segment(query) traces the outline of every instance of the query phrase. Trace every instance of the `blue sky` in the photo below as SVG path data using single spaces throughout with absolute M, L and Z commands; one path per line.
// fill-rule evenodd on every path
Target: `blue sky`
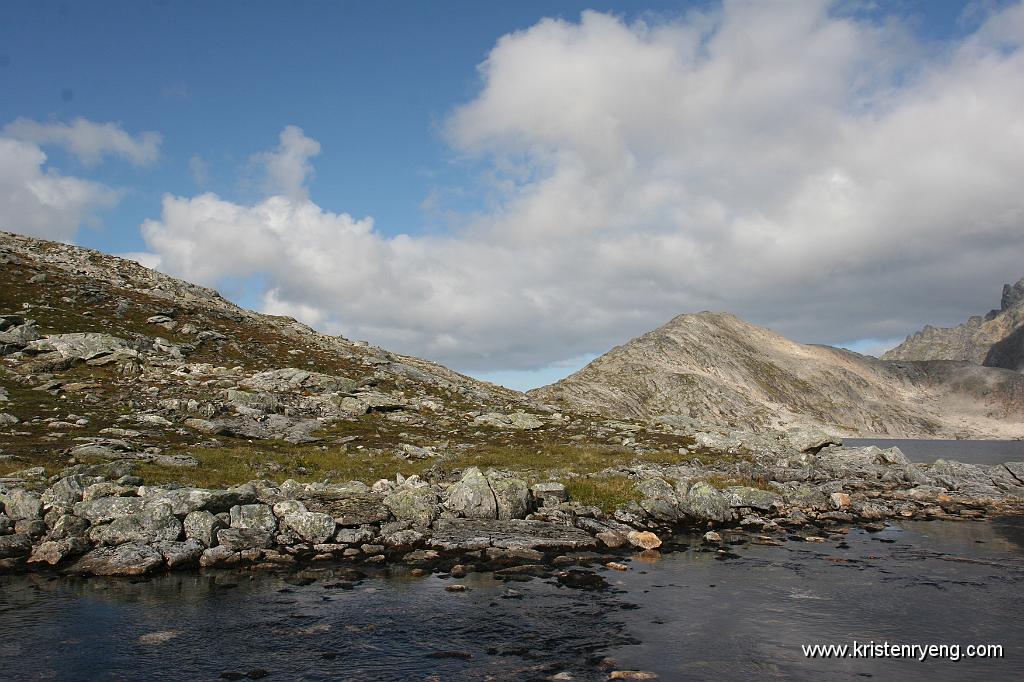
M 616 257 L 598 262 L 599 254 L 635 247 L 635 235 L 663 235 L 663 222 L 677 220 L 691 247 L 731 263 L 732 251 L 698 242 L 697 198 L 714 195 L 709 170 L 696 167 L 685 146 L 655 155 L 640 134 L 622 137 L 632 162 L 682 169 L 672 179 L 692 192 L 643 217 L 624 203 L 641 190 L 664 194 L 647 176 L 608 191 L 623 196 L 588 219 L 601 229 L 566 234 L 558 252 L 529 248 L 590 208 L 585 203 L 562 215 L 532 201 L 579 169 L 595 188 L 610 177 L 592 152 L 607 135 L 599 131 L 581 143 L 574 126 L 543 106 L 560 92 L 515 91 L 517 74 L 544 73 L 553 64 L 525 62 L 550 47 L 563 63 L 601 59 L 600 50 L 585 52 L 589 40 L 622 40 L 623 64 L 635 54 L 640 72 L 653 48 L 677 48 L 685 31 L 702 31 L 708 44 L 734 29 L 758 43 L 767 22 L 739 4 L 668 2 L 300 2 L 6 2 L 0 13 L 0 126 L 25 118 L 45 125 L 85 120 L 114 124 L 133 137 L 152 130 L 161 136 L 158 160 L 136 165 L 114 153 L 99 163 L 87 163 L 58 144 L 41 144 L 49 171 L 115 188 L 120 196 L 75 232 L 74 242 L 109 252 L 155 252 L 171 273 L 206 280 L 246 306 L 293 313 L 325 328 L 432 358 L 518 388 L 542 384 L 678 313 L 707 307 L 730 310 L 802 340 L 876 349 L 927 321 L 949 325 L 996 300 L 1002 279 L 1016 279 L 1010 259 L 985 260 L 989 253 L 948 240 L 959 260 L 950 266 L 948 252 L 901 257 L 890 264 L 909 279 L 880 281 L 860 259 L 844 256 L 826 264 L 827 283 L 783 276 L 794 264 L 773 263 L 763 285 L 718 287 L 711 280 L 677 274 L 700 269 L 694 261 L 652 262 L 649 275 Z M 232 206 L 255 207 L 268 195 L 259 153 L 271 153 L 287 125 L 320 145 L 302 179 L 308 197 L 322 213 L 372 219 L 373 244 L 343 252 L 401 254 L 438 294 L 413 310 L 379 301 L 387 316 L 327 303 L 359 291 L 338 288 L 328 267 L 317 281 L 293 281 L 258 264 L 221 275 L 174 260 L 171 227 L 162 198 L 167 194 L 190 200 L 210 191 Z M 811 48 L 821 33 L 855 25 L 858 33 L 842 36 L 871 58 L 811 53 L 793 63 L 842 61 L 835 72 L 851 78 L 849 92 L 825 95 L 838 128 L 865 123 L 850 113 L 865 87 L 871 119 L 883 118 L 929 88 L 958 88 L 950 54 L 984 31 L 978 27 L 1015 3 L 904 2 L 882 3 L 838 2 L 799 18 L 783 4 L 769 15 Z M 601 93 L 629 84 L 610 80 L 582 89 L 575 102 L 620 122 L 654 114 L 620 109 Z M 709 215 L 758 215 L 787 226 L 774 207 L 742 205 L 716 193 Z M 1019 247 L 1009 228 L 990 216 L 980 240 L 999 250 Z M 960 266 L 964 279 L 935 289 L 928 271 Z M 445 305 L 445 286 L 482 291 L 479 298 Z M 836 297 L 849 301 L 848 324 L 820 312 Z M 587 286 L 593 301 L 564 293 L 583 286 L 580 272 L 609 272 Z M 541 98 L 518 114 L 494 103 L 521 96 Z M 991 48 L 1008 60 L 1018 53 L 1019 36 L 1012 35 Z M 821 161 L 840 176 L 861 161 L 845 156 Z M 774 114 L 737 123 L 747 131 L 776 126 Z M 808 73 L 808 93 L 817 97 L 828 74 Z M 511 230 L 523 230 L 508 253 L 494 256 L 495 245 L 505 246 Z M 163 242 L 139 231 L 146 220 L 157 221 Z M 762 293 L 768 289 L 787 304 L 767 308 Z M 965 215 L 984 192 L 963 197 Z M 411 237 L 417 257 L 409 255 L 399 234 Z M 854 76 L 869 72 L 879 82 L 854 83 Z M 807 287 L 821 287 L 821 297 L 800 298 Z M 768 84 L 779 74 L 750 72 Z M 591 253 L 586 262 L 571 261 L 573 252 Z M 1008 198 L 1000 216 L 1020 208 Z M 581 18 L 584 9 L 602 14 L 592 21 Z M 635 262 L 659 256 L 654 246 Z M 432 315 L 421 314 L 427 304 L 442 307 Z M 477 70 L 491 53 L 493 69 Z M 564 20 L 544 29 L 545 16 Z M 471 273 L 475 261 L 496 260 Z M 865 216 L 855 229 L 872 230 Z M 665 82 L 683 83 L 688 72 Z

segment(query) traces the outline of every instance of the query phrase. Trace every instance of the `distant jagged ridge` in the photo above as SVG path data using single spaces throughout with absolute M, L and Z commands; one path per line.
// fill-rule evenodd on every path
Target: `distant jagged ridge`
M 1004 284 L 1000 308 L 982 316 L 973 316 L 957 327 L 943 328 L 929 326 L 911 335 L 901 344 L 883 355 L 884 360 L 954 360 L 1018 371 L 1024 370 L 1024 277 L 1015 284 Z

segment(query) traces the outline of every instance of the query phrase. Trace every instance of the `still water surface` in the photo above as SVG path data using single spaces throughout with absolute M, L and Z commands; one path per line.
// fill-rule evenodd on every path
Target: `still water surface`
M 951 459 L 974 464 L 998 464 L 1009 461 L 1024 461 L 1024 441 L 1012 440 L 1007 441 L 983 440 L 928 440 L 906 439 L 844 439 L 844 444 L 851 446 L 860 446 L 875 445 L 881 448 L 899 447 L 911 462 L 931 463 L 938 459 Z
M 858 530 L 820 544 L 784 540 L 780 546 L 736 544 L 723 554 L 686 540 L 654 562 L 632 558 L 627 573 L 595 567 L 610 587 L 594 591 L 563 587 L 549 577 L 507 583 L 481 573 L 458 581 L 437 575 L 414 578 L 400 571 L 350 582 L 351 575 L 319 573 L 313 581 L 229 573 L 167 576 L 141 581 L 20 576 L 0 578 L 0 679 L 23 680 L 221 679 L 243 674 L 282 680 L 538 680 L 565 670 L 580 680 L 606 680 L 600 661 L 609 656 L 622 668 L 655 671 L 665 680 L 923 680 L 1024 680 L 1024 522 L 1009 521 L 909 523 L 873 534 Z M 801 654 L 800 644 L 853 642 L 1003 644 L 1005 658 L 986 661 L 808 660 Z M 456 594 L 443 589 L 457 581 L 470 590 Z

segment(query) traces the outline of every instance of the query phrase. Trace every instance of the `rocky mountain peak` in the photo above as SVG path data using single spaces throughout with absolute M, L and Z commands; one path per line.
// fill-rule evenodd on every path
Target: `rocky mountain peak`
M 999 309 L 991 311 L 985 316 L 975 315 L 956 327 L 943 328 L 927 325 L 921 330 L 910 335 L 903 343 L 882 355 L 884 360 L 952 360 L 1019 371 L 1024 370 L 1024 277 L 1015 284 L 1004 284 Z
M 1024 278 L 1022 278 L 1015 284 L 1004 284 L 1002 293 L 1000 310 L 1004 312 L 1012 308 L 1021 304 L 1024 299 Z

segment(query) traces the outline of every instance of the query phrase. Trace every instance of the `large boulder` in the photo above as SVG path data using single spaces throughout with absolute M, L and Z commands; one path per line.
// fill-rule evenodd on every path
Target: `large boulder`
M 188 539 L 184 541 L 166 541 L 155 543 L 154 548 L 161 553 L 169 569 L 185 568 L 196 565 L 204 550 L 204 546 L 197 539 Z
M 27 555 L 31 552 L 32 546 L 31 538 L 27 534 L 19 533 L 0 536 L 0 559 L 4 559 L 22 557 Z
M 269 548 L 273 541 L 273 534 L 257 528 L 244 528 L 232 527 L 217 531 L 218 548 L 230 552 L 236 552 L 251 549 L 262 549 Z
M 92 545 L 84 538 L 78 537 L 69 537 L 63 539 L 46 541 L 36 546 L 28 560 L 29 563 L 44 564 L 54 566 L 68 559 L 82 554 L 90 549 Z
M 679 520 L 680 514 L 677 494 L 673 486 L 663 479 L 659 478 L 652 478 L 642 480 L 636 484 L 636 489 L 641 494 L 640 506 L 648 515 L 657 520 L 670 523 Z
M 497 501 L 487 479 L 477 467 L 470 467 L 464 473 L 460 481 L 447 488 L 445 504 L 449 511 L 467 518 L 477 518 L 496 519 L 498 514 Z
M 8 492 L 1 497 L 2 507 L 8 517 L 15 521 L 29 519 L 41 518 L 43 514 L 43 503 L 39 494 L 29 491 L 16 489 Z
M 160 552 L 144 544 L 136 543 L 127 543 L 113 547 L 101 547 L 93 550 L 82 557 L 72 566 L 71 570 L 78 573 L 108 576 L 134 576 L 147 574 L 164 565 L 164 558 Z
M 299 537 L 308 542 L 315 544 L 325 543 L 334 536 L 336 528 L 335 520 L 328 514 L 306 511 L 295 511 L 287 514 L 283 517 L 284 525 L 296 533 Z
M 146 508 L 138 513 L 115 519 L 110 524 L 92 527 L 89 532 L 89 536 L 94 542 L 105 545 L 116 545 L 133 542 L 147 543 L 178 540 L 182 532 L 182 524 L 173 513 L 170 504 L 162 504 Z
M 92 477 L 79 474 L 65 477 L 59 480 L 43 493 L 42 500 L 46 505 L 70 508 L 83 499 L 84 490 L 96 480 Z
M 217 543 L 217 532 L 227 526 L 222 520 L 209 511 L 205 510 L 199 510 L 188 513 L 185 517 L 183 526 L 186 539 L 195 539 L 207 547 L 214 547 Z
M 510 477 L 489 477 L 488 481 L 492 490 L 497 506 L 497 517 L 504 520 L 524 518 L 530 512 L 529 505 L 530 491 L 526 482 L 521 479 Z
M 817 427 L 792 427 L 786 431 L 787 439 L 796 450 L 803 452 L 815 453 L 827 446 L 832 445 L 842 446 L 842 439 Z
M 439 511 L 438 507 L 439 499 L 436 493 L 429 487 L 418 487 L 404 486 L 396 490 L 384 498 L 384 504 L 389 509 L 396 519 L 413 522 L 416 526 L 427 527 L 438 517 Z
M 216 513 L 228 511 L 234 506 L 252 500 L 250 496 L 238 491 L 224 490 L 213 490 L 197 488 L 166 488 L 143 486 L 138 489 L 139 496 L 144 499 L 146 507 L 162 504 L 170 505 L 175 515 L 185 515 L 195 511 L 204 510 Z
M 277 531 L 277 520 L 270 506 L 263 504 L 234 505 L 230 510 L 230 524 L 231 528 L 252 529 L 271 534 Z
M 33 354 L 55 352 L 65 359 L 80 360 L 88 360 L 129 348 L 128 342 L 121 338 L 101 333 L 69 333 L 51 335 L 28 344 L 26 351 Z
M 687 516 L 698 521 L 712 521 L 721 522 L 733 518 L 729 502 L 726 496 L 714 486 L 704 481 L 698 481 L 691 483 L 681 482 L 677 487 L 679 499 L 679 509 Z
M 103 497 L 76 503 L 73 510 L 76 516 L 86 519 L 94 524 L 104 523 L 122 517 L 140 512 L 144 505 L 144 499 L 136 497 Z

